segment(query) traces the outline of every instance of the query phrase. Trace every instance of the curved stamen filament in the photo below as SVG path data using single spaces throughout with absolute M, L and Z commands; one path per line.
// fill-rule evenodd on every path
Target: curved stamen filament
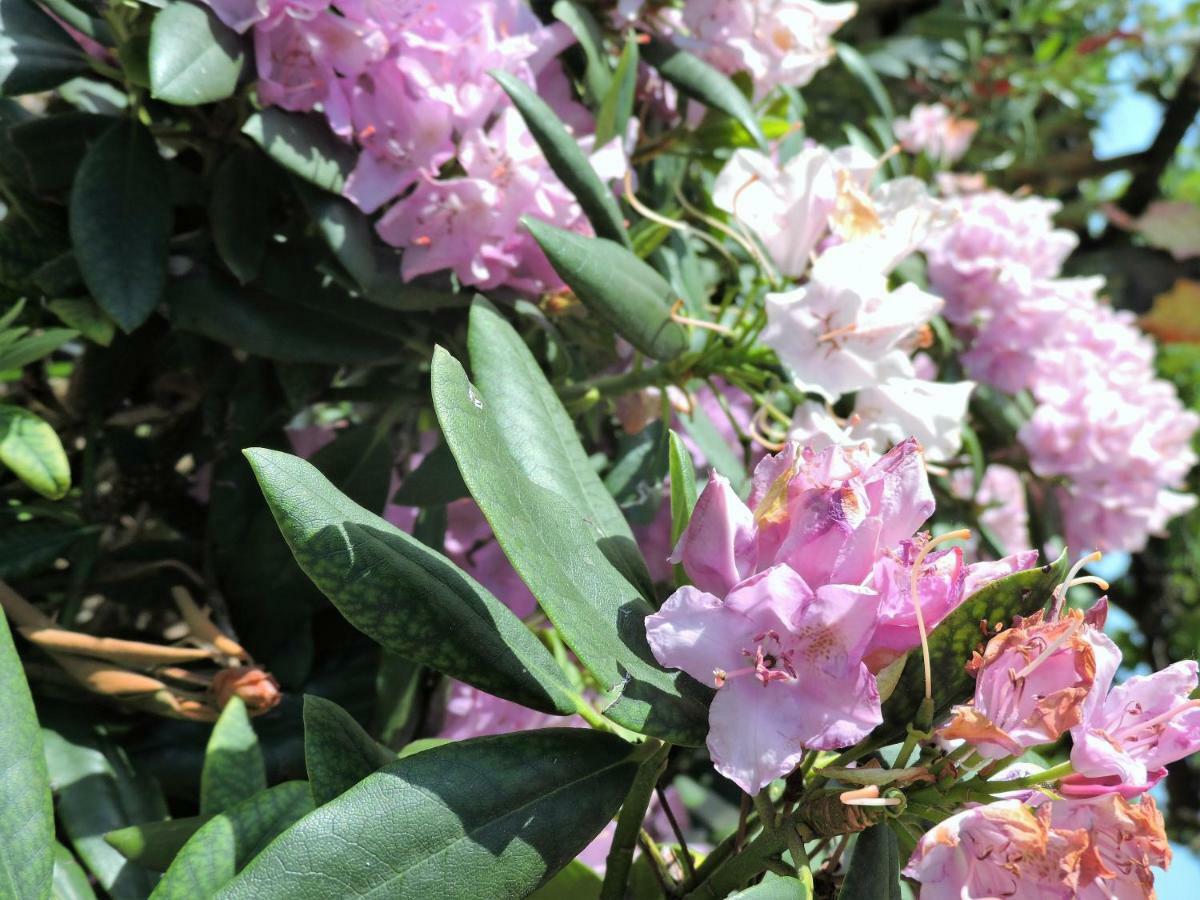
M 918 595 L 918 584 L 922 565 L 926 557 L 938 544 L 951 540 L 968 540 L 971 536 L 970 529 L 961 529 L 931 538 L 920 550 L 910 570 L 910 597 L 917 621 L 923 657 L 926 699 L 932 700 L 932 675 L 927 631 Z
M 1034 671 L 1080 629 L 1084 623 L 1083 617 L 1079 617 L 1073 621 L 1060 635 L 1048 644 L 1040 654 L 1013 677 L 1018 680 L 1025 678 Z
M 1063 583 L 1056 587 L 1052 593 L 1054 602 L 1049 619 L 1053 620 L 1058 618 L 1061 614 L 1065 604 L 1066 594 L 1069 589 L 1076 581 L 1076 577 L 1081 569 L 1088 564 L 1102 559 L 1103 554 L 1099 551 L 1095 551 L 1082 557 L 1073 565 Z M 1106 590 L 1108 585 L 1100 579 L 1093 582 L 1078 582 L 1082 583 L 1098 583 Z

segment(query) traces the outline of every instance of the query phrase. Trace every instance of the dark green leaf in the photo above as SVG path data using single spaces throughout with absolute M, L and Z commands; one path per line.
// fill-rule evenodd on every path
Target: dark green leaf
M 643 49 L 644 57 L 664 78 L 685 94 L 713 108 L 725 113 L 742 124 L 760 147 L 765 149 L 766 141 L 752 105 L 731 80 L 695 55 L 682 50 L 659 38 L 652 38 Z
M 168 286 L 165 297 L 168 317 L 179 329 L 197 333 L 254 354 L 284 362 L 336 364 L 377 362 L 399 354 L 400 348 L 396 340 L 348 322 L 331 311 L 326 312 L 282 300 L 255 288 L 241 287 L 215 273 L 208 272 L 173 281 Z
M 54 822 L 48 778 L 37 717 L 21 663 L 15 649 L 5 615 L 0 611 L 0 703 L 4 707 L 0 719 L 0 896 L 36 900 L 49 897 L 54 863 Z
M 391 501 L 397 505 L 424 507 L 445 505 L 469 495 L 453 456 L 445 443 L 441 442 L 423 459 L 416 469 L 405 477 Z
M 529 900 L 598 900 L 603 882 L 601 876 L 580 860 L 573 860 L 555 876 L 529 896 Z
M 661 507 L 663 481 L 667 478 L 669 464 L 667 430 L 662 420 L 655 420 L 635 435 L 621 437 L 615 455 L 615 462 L 605 478 L 604 484 L 622 509 L 635 521 L 645 524 L 652 520 Z
M 583 76 L 583 82 L 587 93 L 593 104 L 598 104 L 607 93 L 613 77 L 603 42 L 603 34 L 591 13 L 575 0 L 557 0 L 552 7 L 552 15 L 571 29 L 586 57 L 586 66 Z
M 152 95 L 156 98 L 179 106 L 190 106 L 214 102 L 233 96 L 244 64 L 243 40 L 223 23 L 208 9 L 184 0 L 176 0 L 156 15 L 151 28 L 149 50 L 149 79 Z
M 597 547 L 594 529 L 581 512 L 556 493 L 529 479 L 513 458 L 502 435 L 508 409 L 493 409 L 469 381 L 461 365 L 441 347 L 435 350 L 432 371 L 434 405 L 444 436 L 459 463 L 460 471 L 507 556 L 568 645 L 607 689 L 620 689 L 620 698 L 606 711 L 609 716 L 629 728 L 684 744 L 700 744 L 707 731 L 706 703 L 711 694 L 681 672 L 667 673 L 655 664 L 646 642 L 644 619 L 652 611 L 648 602 L 608 561 Z
M 501 434 L 515 462 L 528 479 L 552 491 L 574 506 L 592 527 L 597 545 L 622 575 L 647 596 L 653 594 L 650 577 L 629 526 L 614 499 L 597 474 L 577 436 L 575 426 L 526 344 L 498 311 L 481 297 L 472 306 L 468 338 L 471 363 L 476 385 L 492 408 L 506 411 Z
M 219 896 L 223 898 L 322 900 L 331 896 L 370 895 L 403 898 L 451 897 L 461 900 L 525 897 L 573 859 L 615 814 L 638 768 L 633 748 L 613 735 L 574 729 L 553 729 L 483 738 L 430 749 L 395 762 L 297 823 L 273 842 Z
M 113 900 L 145 900 L 158 879 L 155 874 L 127 860 L 104 840 L 104 834 L 130 825 L 165 819 L 168 812 L 157 783 L 134 770 L 121 749 L 74 716 L 55 714 L 43 731 L 46 759 L 52 786 L 57 799 L 57 818 L 78 857 Z
M 395 760 L 397 754 L 387 750 L 374 741 L 351 715 L 335 703 L 313 695 L 305 695 L 303 709 L 305 752 L 305 761 L 314 802 L 319 806 L 331 801 L 380 768 Z
M 857 836 L 846 877 L 838 895 L 838 900 L 901 900 L 900 881 L 900 861 L 896 835 L 887 823 L 880 823 L 865 830 Z
M 32 489 L 50 499 L 57 500 L 65 496 L 71 487 L 70 466 L 60 440 L 52 427 L 35 414 L 16 406 L 0 405 L 0 463 L 7 467 Z
M 146 823 L 115 830 L 104 835 L 106 842 L 133 863 L 155 872 L 165 872 L 185 843 L 212 817 L 208 816 L 195 816 L 185 818 Z
M 86 55 L 69 35 L 31 0 L 0 0 L 0 96 L 14 96 L 51 89 L 88 70 Z
M 265 789 L 267 782 L 262 752 L 243 699 L 235 695 L 229 700 L 214 727 L 206 748 L 200 794 L 200 811 L 202 815 L 212 815 L 223 811 Z
M 1009 625 L 1014 615 L 1026 616 L 1043 607 L 1050 598 L 1053 590 L 1066 576 L 1069 566 L 1065 552 L 1055 562 L 1007 576 L 985 586 L 967 599 L 929 635 L 929 649 L 934 691 L 934 722 L 943 718 L 953 705 L 966 702 L 973 694 L 974 680 L 965 668 L 982 639 L 980 623 Z M 872 736 L 882 746 L 903 735 L 907 724 L 913 721 L 924 696 L 924 672 L 919 649 L 910 652 L 895 690 L 883 708 L 884 722 Z
M 672 289 L 659 273 L 620 244 L 601 238 L 590 238 L 561 229 L 525 215 L 521 221 L 535 239 L 556 271 L 590 311 L 596 314 L 636 348 L 656 360 L 672 360 L 688 348 L 688 337 L 683 327 L 671 319 Z
M 598 235 L 627 247 L 631 246 L 621 212 L 611 191 L 600 178 L 587 157 L 551 108 L 526 83 L 506 72 L 494 70 L 489 73 L 501 86 L 512 100 L 553 170 L 576 198 Z M 602 145 L 598 139 L 597 149 Z
M 9 132 L 13 143 L 23 158 L 33 188 L 40 192 L 56 192 L 70 187 L 89 146 L 114 124 L 114 119 L 110 116 L 84 112 L 65 112 L 33 119 L 12 127 Z
M 383 744 L 391 749 L 398 749 L 411 740 L 420 724 L 423 711 L 424 685 L 431 674 L 427 668 L 397 655 L 385 652 L 380 654 L 379 670 L 376 680 L 376 701 L 373 730 L 378 733 Z M 414 535 L 420 539 L 420 535 L 414 527 Z M 434 549 L 439 549 L 441 544 L 440 538 Z
M 694 465 L 690 453 L 677 433 L 671 429 L 669 436 L 669 472 L 671 488 L 671 510 L 672 514 L 671 537 L 672 547 L 677 543 L 688 523 L 697 499 Z
M 52 892 L 53 900 L 95 900 L 95 895 L 86 873 L 68 849 L 56 841 L 54 845 L 54 858 Z
M 110 345 L 116 333 L 116 326 L 112 319 L 91 300 L 84 298 L 66 298 L 51 301 L 46 305 L 50 311 L 66 324 L 89 340 L 106 347 Z
M 768 873 L 760 883 L 744 890 L 729 895 L 728 900 L 811 900 L 812 894 L 800 880 L 794 877 L 781 877 Z M 885 900 L 882 896 L 875 900 Z
M 263 170 L 270 165 L 258 151 L 239 145 L 221 160 L 213 174 L 211 192 L 208 208 L 213 240 L 221 259 L 243 285 L 257 277 L 262 267 L 272 233 L 270 179 L 270 173 Z
M 99 13 L 98 4 L 87 0 L 39 0 L 45 8 L 79 32 L 105 46 L 110 46 L 116 41 L 107 22 L 92 13 Z
M 72 524 L 43 519 L 29 522 L 4 522 L 0 530 L 0 578 L 7 579 L 19 578 L 39 573 L 49 566 L 79 539 L 89 533 L 89 529 Z
M 421 662 L 492 693 L 544 711 L 568 714 L 575 709 L 575 697 L 548 651 L 514 614 L 489 592 L 446 559 L 377 516 L 355 505 L 328 483 L 313 466 L 297 458 L 274 451 L 256 449 L 245 451 L 280 528 L 302 569 L 352 624 L 388 650 Z
M 313 801 L 308 785 L 301 781 L 291 781 L 256 793 L 217 815 L 205 824 L 189 839 L 165 873 L 151 897 L 155 900 L 193 900 L 212 897 L 229 883 L 244 866 L 279 834 L 313 810 Z
M 596 116 L 595 143 L 598 149 L 615 137 L 624 139 L 632 113 L 638 73 L 638 36 L 632 31 L 627 37 L 609 89 L 603 97 Z
M 127 333 L 143 323 L 151 315 L 161 296 L 166 277 L 168 243 L 172 226 L 172 211 L 168 169 L 149 130 L 132 119 L 115 125 L 90 147 L 76 175 L 70 197 L 70 228 L 73 247 L 84 281 L 96 301 Z
M 896 114 L 887 91 L 871 66 L 858 50 L 848 44 L 836 43 L 835 47 L 838 58 L 851 74 L 861 82 L 872 98 L 885 121 L 891 124 L 896 118 Z
M 328 191 L 340 193 L 348 176 L 354 165 L 354 153 L 350 146 L 338 140 L 330 131 L 325 121 L 314 114 L 296 114 L 271 107 L 251 116 L 241 130 L 258 144 L 281 166 L 296 175 Z

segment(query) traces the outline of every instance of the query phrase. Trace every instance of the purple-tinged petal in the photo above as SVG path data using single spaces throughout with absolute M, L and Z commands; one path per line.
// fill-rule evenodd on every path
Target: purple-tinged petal
M 662 666 L 680 669 L 704 684 L 714 684 L 714 670 L 730 671 L 744 665 L 743 649 L 751 646 L 759 625 L 750 617 L 727 607 L 721 599 L 690 586 L 683 586 L 667 600 L 659 611 L 646 619 L 647 640 L 655 657 Z
M 726 479 L 714 471 L 698 500 L 689 523 L 670 558 L 671 563 L 681 563 L 693 584 L 703 591 L 722 596 L 753 572 L 757 561 L 754 517 L 750 510 L 738 497 Z

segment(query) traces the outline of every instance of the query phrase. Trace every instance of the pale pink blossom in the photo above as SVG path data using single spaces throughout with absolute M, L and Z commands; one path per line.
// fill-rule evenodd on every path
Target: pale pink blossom
M 709 750 L 717 770 L 752 795 L 794 768 L 806 749 L 832 749 L 856 743 L 882 721 L 878 689 L 862 658 L 874 620 L 879 596 L 868 588 L 849 585 L 824 585 L 813 590 L 797 573 L 781 564 L 739 583 L 724 599 L 688 586 L 678 589 L 646 623 L 649 646 L 659 662 L 718 688 L 710 709 Z
M 852 438 L 868 442 L 875 449 L 884 449 L 912 436 L 919 442 L 927 459 L 934 461 L 947 461 L 956 456 L 961 448 L 963 424 L 967 416 L 969 398 L 976 384 L 971 381 L 946 383 L 907 377 L 890 377 L 857 392 L 853 414 L 856 420 L 848 432 Z
M 1147 795 L 1134 804 L 1114 793 L 1088 800 L 1066 799 L 1049 804 L 1051 826 L 1056 830 L 1084 831 L 1089 837 L 1088 851 L 1081 860 L 1081 877 L 1077 897 L 1081 900 L 1151 900 L 1155 897 L 1153 868 L 1167 869 L 1172 856 L 1162 818 L 1152 797 Z
M 692 583 L 702 591 L 723 597 L 739 582 L 750 576 L 755 571 L 758 560 L 754 515 L 733 490 L 726 478 L 712 470 L 707 484 L 697 500 L 688 526 L 684 531 L 669 561 L 676 564 L 682 563 Z
M 947 107 L 940 103 L 930 104 L 915 104 L 907 118 L 897 119 L 893 124 L 894 131 L 905 150 L 914 153 L 924 153 L 932 159 L 948 164 L 955 162 L 964 155 L 979 127 L 979 123 L 973 120 L 955 117 Z

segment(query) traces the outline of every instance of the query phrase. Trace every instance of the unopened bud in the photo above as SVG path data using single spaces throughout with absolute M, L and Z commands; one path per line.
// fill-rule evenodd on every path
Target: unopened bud
M 223 709 L 232 697 L 236 695 L 242 699 L 251 715 L 262 714 L 274 708 L 283 699 L 278 682 L 271 674 L 258 667 L 238 667 L 220 671 L 214 676 L 210 688 L 219 709 Z

